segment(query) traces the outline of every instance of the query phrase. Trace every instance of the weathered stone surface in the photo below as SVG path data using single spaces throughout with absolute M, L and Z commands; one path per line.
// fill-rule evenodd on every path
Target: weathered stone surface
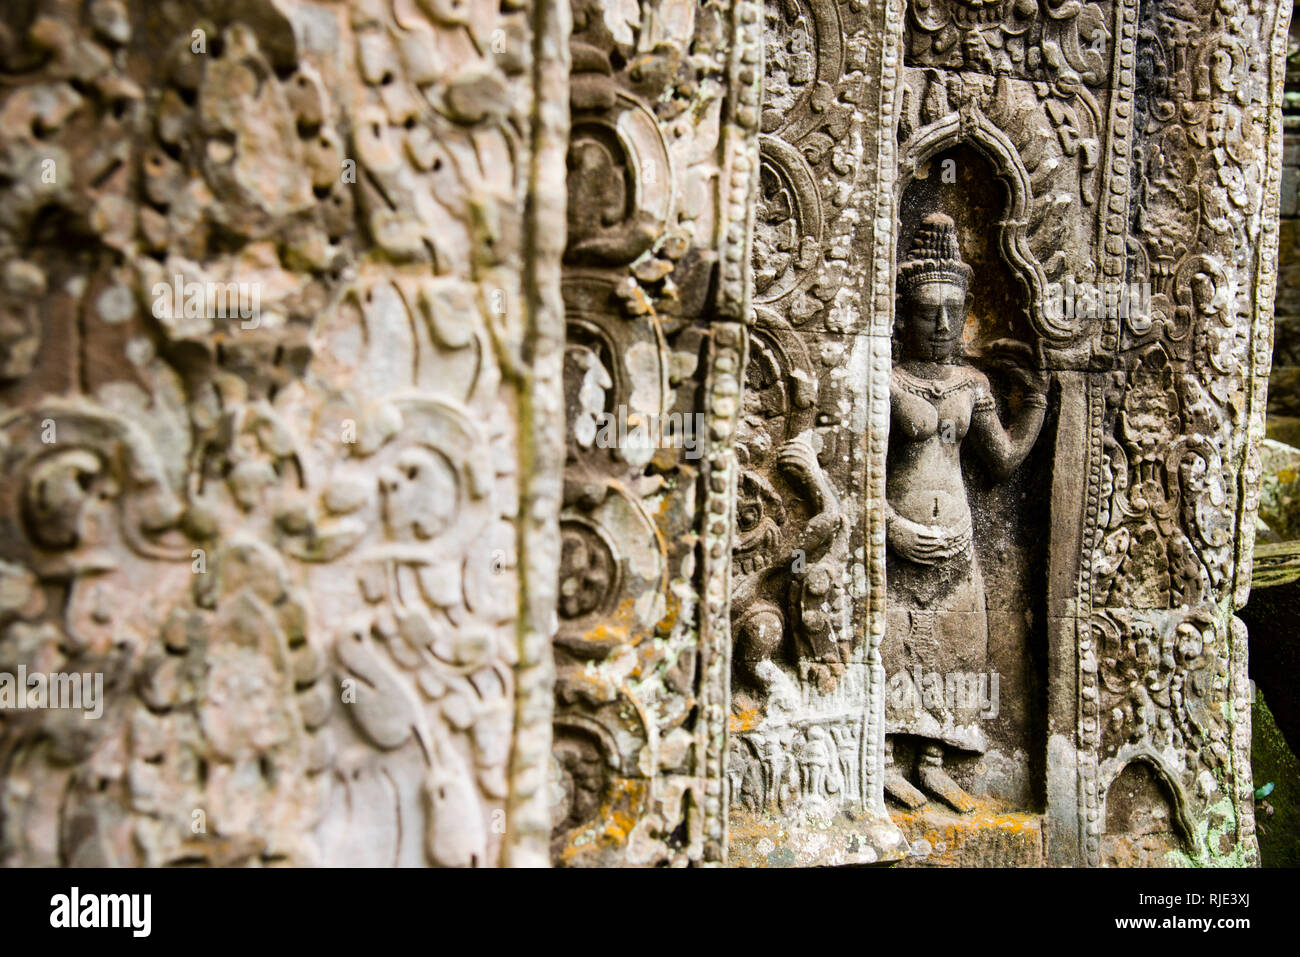
M 878 809 L 882 790 L 917 859 L 941 832 L 952 864 L 995 849 L 979 836 L 999 813 L 1032 839 L 1004 853 L 1019 863 L 1110 864 L 1253 861 L 1244 629 L 1229 614 L 1248 594 L 1276 251 L 1285 11 L 1241 5 L 1230 12 L 1157 3 L 1011 4 L 839 5 L 814 1 L 770 9 L 762 149 L 766 172 L 755 235 L 755 341 L 769 329 L 787 378 L 778 401 L 747 399 L 746 409 L 813 409 L 823 430 L 810 445 L 831 468 L 833 496 L 798 478 L 795 433 L 763 445 L 786 455 L 750 484 L 780 566 L 763 574 L 764 606 L 740 591 L 733 598 L 737 686 L 733 701 L 733 782 L 738 861 L 834 862 L 863 841 L 838 819 L 852 762 L 836 762 L 820 725 L 832 714 L 861 716 L 862 807 Z M 805 634 L 799 566 L 783 553 L 815 522 L 824 501 L 849 518 L 861 573 L 830 577 L 852 588 L 851 611 L 830 597 L 817 608 L 831 625 L 820 648 Z M 895 714 L 890 692 L 980 675 L 1000 678 L 997 714 L 981 724 L 940 698 L 907 719 Z M 947 310 L 964 358 L 938 362 L 914 336 L 918 302 Z M 843 382 L 848 394 L 831 405 L 862 441 L 844 446 L 828 440 L 838 416 L 820 410 Z M 912 245 L 939 213 L 954 220 L 955 239 Z M 919 301 L 909 269 L 939 279 Z
M 616 14 L 607 4 L 584 0 L 573 7 L 568 232 L 564 258 L 566 451 L 556 657 L 554 862 L 588 866 L 718 864 L 726 855 L 723 773 L 728 647 L 725 596 L 734 471 L 731 435 L 739 412 L 747 227 L 755 174 L 753 162 L 758 8 L 752 3 L 647 3 Z
M 1272 1 L 665 0 L 79 2 L 42 0 L 0 13 L 0 587 L 0 673 L 103 675 L 103 715 L 0 707 L 0 861 L 17 864 L 758 865 L 890 863 L 931 866 L 1249 864 L 1256 860 L 1244 604 L 1251 584 L 1277 265 L 1287 13 Z
M 1300 503 L 1300 450 L 1271 439 L 1264 439 L 1260 447 L 1261 485 L 1258 518 L 1258 541 L 1283 542 L 1300 538 L 1300 517 L 1297 513 L 1297 507 Z
M 1279 254 L 1275 320 L 1274 358 L 1270 374 L 1268 430 L 1270 436 L 1291 445 L 1300 444 L 1300 361 L 1300 276 L 1300 176 L 1300 24 L 1293 16 L 1287 48 L 1287 69 L 1283 105 L 1284 138 L 1279 206 Z
M 0 670 L 103 674 L 102 718 L 66 711 L 0 711 L 0 853 L 8 864 L 537 864 L 547 860 L 551 626 L 560 484 L 560 244 L 563 204 L 547 198 L 559 179 L 568 114 L 548 107 L 566 88 L 563 17 L 549 8 L 358 2 L 97 3 L 12 4 L 3 11 L 0 272 L 6 320 L 0 453 L 5 592 Z

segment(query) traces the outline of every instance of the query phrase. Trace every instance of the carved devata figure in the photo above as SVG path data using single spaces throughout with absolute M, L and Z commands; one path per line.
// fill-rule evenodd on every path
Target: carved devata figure
M 987 376 L 964 360 L 960 348 L 970 267 L 962 261 L 952 218 L 933 212 L 921 223 L 905 262 L 900 263 L 896 335 L 900 349 L 891 377 L 891 423 L 887 470 L 887 628 L 881 651 L 889 682 L 886 697 L 886 791 L 894 800 L 916 809 L 928 800 L 893 764 L 894 735 L 919 738 L 919 763 L 916 778 L 922 789 L 961 812 L 972 810 L 975 802 L 943 769 L 945 749 L 981 753 L 987 748 L 979 720 L 980 702 L 962 691 L 965 678 L 987 670 L 988 631 L 984 584 L 974 548 L 972 518 L 962 471 L 962 450 L 974 446 L 996 480 L 1005 479 L 1025 459 L 1037 437 L 1045 415 L 1046 376 L 1016 366 L 1007 372 L 1024 390 L 1009 430 L 1003 428 Z

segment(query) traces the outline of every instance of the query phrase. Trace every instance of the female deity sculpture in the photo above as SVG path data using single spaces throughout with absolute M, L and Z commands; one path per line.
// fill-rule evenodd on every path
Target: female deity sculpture
M 891 375 L 891 422 L 887 471 L 887 625 L 881 652 L 887 676 L 885 792 L 908 808 L 926 804 L 925 791 L 962 813 L 974 809 L 974 801 L 943 769 L 946 750 L 983 753 L 987 746 L 979 721 L 980 704 L 953 692 L 954 679 L 987 673 L 988 628 L 983 580 L 974 548 L 972 518 L 962 471 L 962 451 L 973 446 L 995 479 L 1006 479 L 1025 458 L 1037 439 L 1045 414 L 1046 376 L 1017 366 L 1007 373 L 1023 390 L 1009 429 L 1003 427 L 987 377 L 963 359 L 960 345 L 970 267 L 962 261 L 952 218 L 935 212 L 924 219 L 900 268 L 896 334 L 901 351 Z M 894 738 L 897 734 L 918 738 L 917 788 L 894 764 Z

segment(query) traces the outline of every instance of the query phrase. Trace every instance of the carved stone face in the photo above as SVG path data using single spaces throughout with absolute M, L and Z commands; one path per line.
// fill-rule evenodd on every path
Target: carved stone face
M 947 282 L 924 282 L 913 288 L 900 304 L 903 317 L 902 342 L 905 358 L 935 361 L 945 361 L 956 354 L 964 321 L 966 291 L 963 285 Z

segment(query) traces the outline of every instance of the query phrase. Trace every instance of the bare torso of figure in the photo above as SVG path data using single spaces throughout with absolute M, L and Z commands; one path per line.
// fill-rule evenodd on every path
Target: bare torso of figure
M 895 516 L 930 528 L 938 537 L 959 540 L 971 527 L 971 512 L 962 475 L 962 448 L 976 413 L 993 411 L 993 400 L 983 374 L 966 364 L 926 365 L 915 367 L 908 363 L 895 366 L 891 382 L 892 417 L 886 494 Z M 919 374 L 914 368 L 923 368 L 928 374 Z
M 961 446 L 970 428 L 976 397 L 983 377 L 966 366 L 952 365 L 943 367 L 945 374 L 940 379 L 925 379 L 900 366 L 894 370 L 892 392 L 892 437 L 887 475 L 887 498 L 897 514 L 918 524 L 951 528 L 970 524 L 970 512 L 961 467 Z

